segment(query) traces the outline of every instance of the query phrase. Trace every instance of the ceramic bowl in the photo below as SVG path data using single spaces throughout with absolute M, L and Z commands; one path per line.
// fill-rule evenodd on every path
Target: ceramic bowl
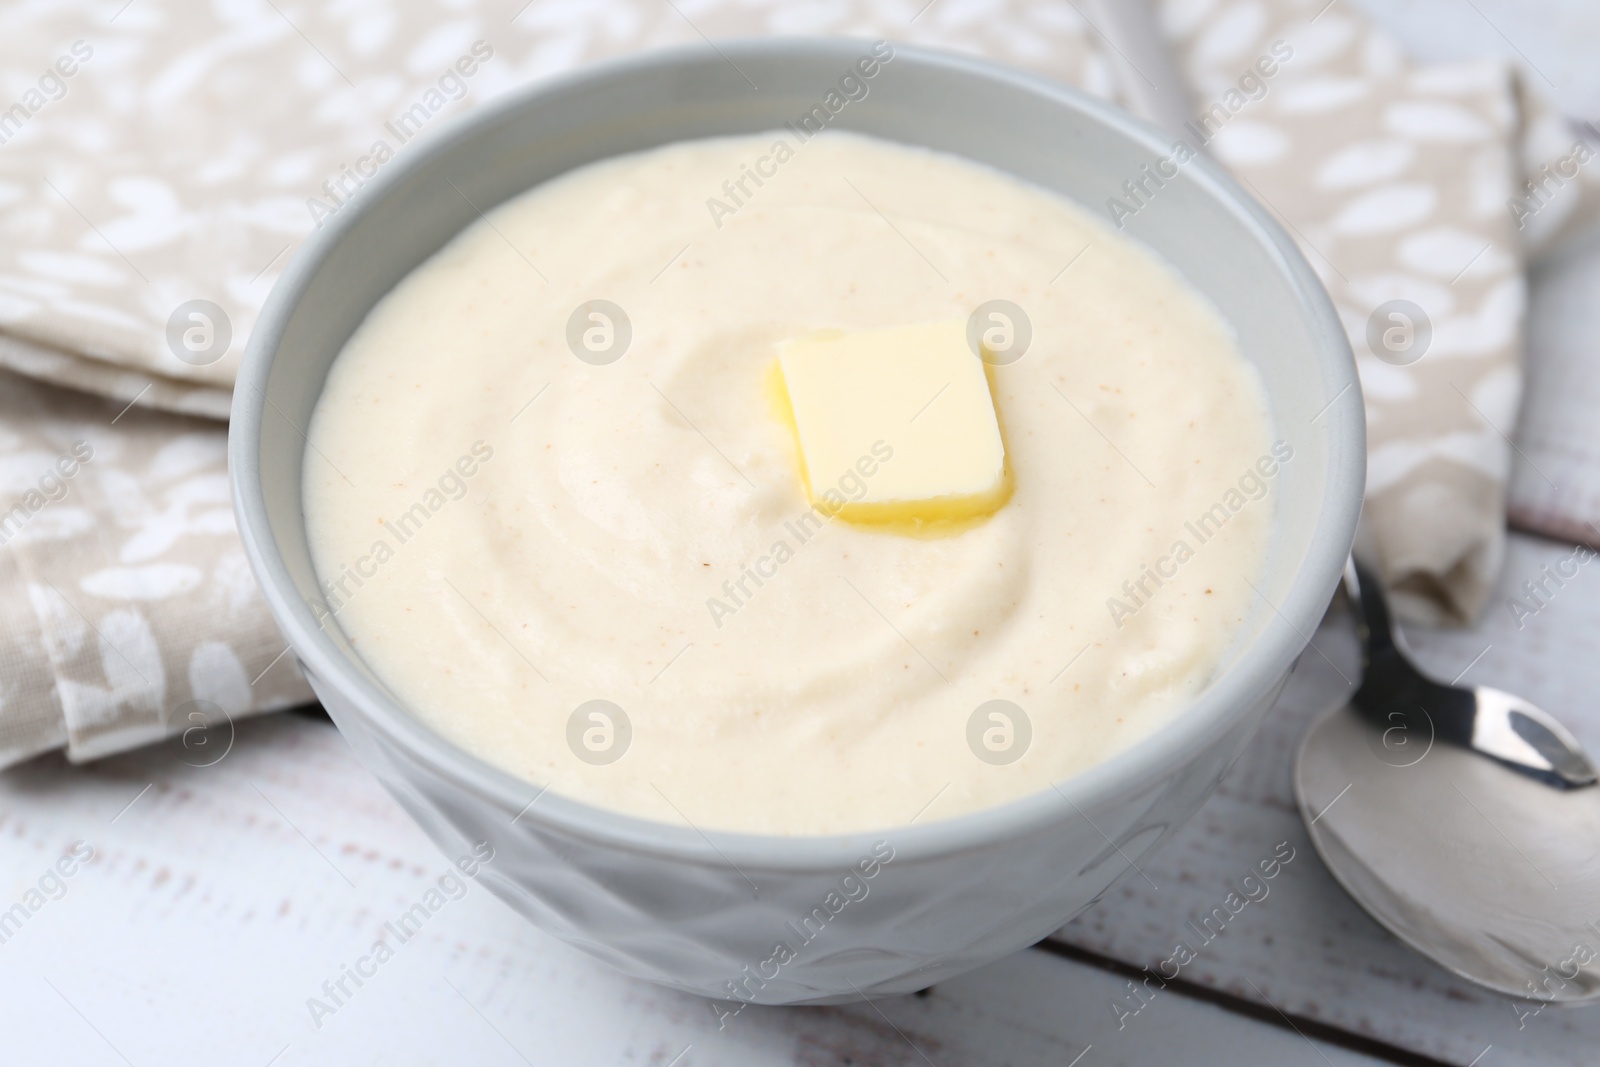
M 1352 540 L 1364 482 L 1364 427 L 1360 392 L 1346 335 L 1317 277 L 1270 215 L 1205 157 L 1186 162 L 1124 226 L 1220 308 L 1266 385 L 1276 434 L 1296 451 L 1277 479 L 1278 513 L 1259 602 L 1209 687 L 1166 729 L 1049 791 L 964 817 L 861 834 L 795 838 L 715 832 L 649 822 L 547 794 L 453 746 L 413 717 L 356 655 L 334 619 L 321 627 L 313 607 L 322 603 L 308 548 L 300 486 L 306 429 L 331 363 L 376 301 L 485 210 L 553 176 L 597 159 L 689 138 L 776 129 L 809 112 L 872 45 L 854 40 L 764 39 L 641 55 L 515 92 L 406 149 L 306 241 L 279 282 L 254 330 L 235 392 L 229 451 L 240 533 L 267 600 L 319 698 L 365 764 L 451 859 L 486 841 L 495 852 L 478 879 L 537 926 L 632 975 L 708 996 L 725 1021 L 742 1002 L 817 1003 L 914 991 L 1037 942 L 1087 907 L 1176 831 L 1215 787 L 1275 698 L 1330 598 Z M 1061 85 L 978 60 L 899 46 L 865 101 L 843 109 L 833 126 L 980 160 L 1101 211 L 1127 180 L 1172 152 L 1172 139 L 1108 104 Z M 775 964 L 778 942 L 792 951 Z

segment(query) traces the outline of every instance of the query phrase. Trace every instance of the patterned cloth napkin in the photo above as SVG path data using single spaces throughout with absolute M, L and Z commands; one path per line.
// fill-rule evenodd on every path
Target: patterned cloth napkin
M 0 766 L 65 744 L 72 759 L 89 759 L 206 723 L 311 699 L 247 571 L 227 501 L 224 427 L 231 382 L 256 313 L 296 245 L 388 160 L 453 117 L 510 89 L 607 55 L 734 35 L 800 33 L 879 37 L 986 55 L 1116 98 L 1120 89 L 1101 36 L 1070 0 L 856 0 L 800 5 L 772 0 L 533 0 L 525 6 L 470 0 L 439 6 L 387 0 L 345 5 L 69 0 L 0 11 L 0 324 L 0 622 Z M 1322 0 L 1168 0 L 1161 19 L 1193 93 L 1198 134 L 1287 224 L 1332 292 L 1360 358 L 1372 444 L 1364 544 L 1413 618 L 1466 620 L 1482 605 L 1503 551 L 1504 495 L 1520 381 L 1518 349 L 1527 251 L 1587 211 L 1594 179 L 1572 160 L 1576 138 L 1499 63 L 1419 68 L 1348 6 Z

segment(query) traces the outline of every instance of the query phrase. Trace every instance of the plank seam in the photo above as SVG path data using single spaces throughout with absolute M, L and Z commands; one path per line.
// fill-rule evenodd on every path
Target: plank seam
M 1359 1034 L 1302 1015 L 1283 1013 L 1268 1005 L 1184 978 L 1167 979 L 1163 989 L 1284 1030 L 1404 1067 L 1459 1067 L 1457 1065 Z M 1149 975 L 1141 968 L 1071 944 L 1047 939 L 1036 944 L 1031 948 L 1142 983 Z

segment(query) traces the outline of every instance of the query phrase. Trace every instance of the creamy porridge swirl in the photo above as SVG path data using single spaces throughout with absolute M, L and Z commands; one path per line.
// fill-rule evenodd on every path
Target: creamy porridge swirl
M 337 624 L 400 700 L 432 728 L 482 758 L 567 797 L 662 822 L 762 833 L 819 834 L 933 821 L 1022 797 L 1089 767 L 1162 727 L 1204 687 L 1250 608 L 1273 517 L 1272 481 L 1290 450 L 1272 441 L 1263 390 L 1218 314 L 1160 261 L 1065 200 L 968 160 L 833 131 L 798 146 L 787 132 L 681 143 L 584 167 L 499 206 L 404 279 L 369 315 L 334 364 L 309 430 L 304 502 L 315 562 Z M 811 507 L 800 484 L 793 435 L 771 404 L 771 372 L 779 343 L 821 329 L 861 331 L 962 317 L 995 298 L 1014 302 L 1032 326 L 1026 353 L 988 373 L 1012 480 L 1009 498 L 992 516 L 933 531 L 853 524 Z M 706 205 L 782 139 L 790 152 L 729 216 Z M 819 479 L 852 496 L 859 470 Z M 892 425 L 874 462 L 894 463 Z

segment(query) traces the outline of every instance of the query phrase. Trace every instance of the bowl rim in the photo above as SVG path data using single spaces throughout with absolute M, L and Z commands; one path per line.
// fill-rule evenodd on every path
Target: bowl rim
M 792 58 L 806 52 L 853 61 L 865 39 L 845 37 L 754 37 L 652 50 L 602 61 L 516 89 L 450 122 L 380 171 L 365 190 L 307 238 L 275 285 L 254 327 L 234 389 L 229 434 L 229 463 L 238 531 L 269 608 L 307 673 L 337 691 L 370 728 L 412 762 L 478 798 L 517 815 L 510 818 L 598 844 L 682 862 L 796 873 L 848 869 L 877 841 L 891 841 L 897 863 L 989 848 L 1035 834 L 1167 778 L 1234 728 L 1304 652 L 1343 570 L 1360 512 L 1365 475 L 1365 426 L 1355 365 L 1345 330 L 1320 280 L 1285 230 L 1219 165 L 1201 153 L 1184 167 L 1188 177 L 1231 213 L 1260 247 L 1275 253 L 1314 339 L 1315 364 L 1330 394 L 1326 486 L 1303 565 L 1255 639 L 1244 646 L 1235 662 L 1160 730 L 1093 766 L 1023 798 L 942 820 L 823 835 L 758 834 L 675 825 L 616 812 L 556 794 L 481 760 L 429 728 L 374 686 L 319 627 L 309 607 L 300 600 L 272 533 L 259 462 L 261 430 L 272 366 L 287 323 L 331 251 L 393 185 L 534 102 L 579 93 L 637 73 L 697 64 Z M 1170 151 L 1173 136 L 1077 88 L 986 59 L 894 42 L 894 60 L 1034 94 L 1122 134 L 1158 158 Z M 1338 398 L 1351 390 L 1357 402 L 1339 405 Z

